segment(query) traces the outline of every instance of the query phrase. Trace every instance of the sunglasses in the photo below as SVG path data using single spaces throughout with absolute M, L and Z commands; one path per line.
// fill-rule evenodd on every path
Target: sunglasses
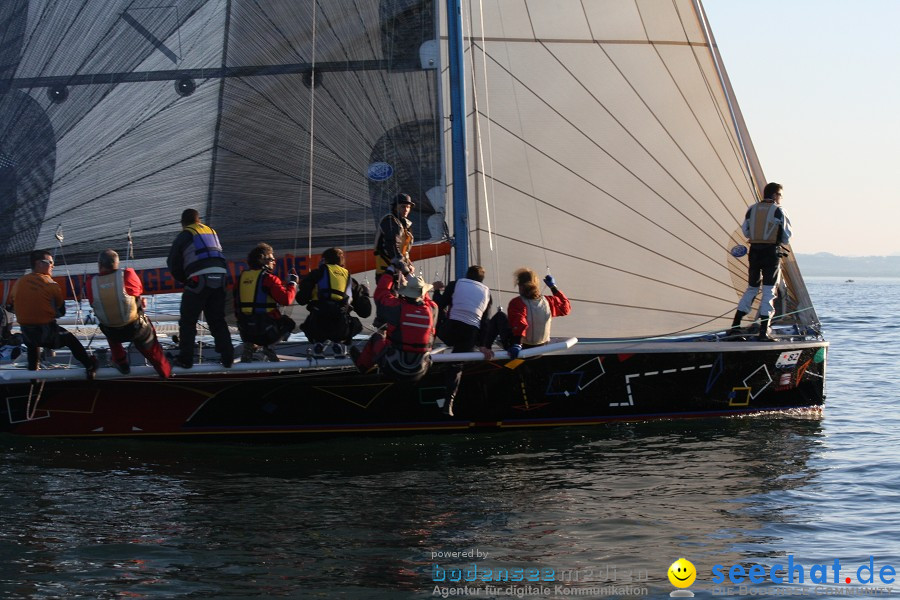
M 264 261 L 267 262 L 275 262 L 276 260 L 277 259 L 273 256 L 268 256 L 270 257 L 264 257 Z
M 40 259 L 39 263 L 40 262 L 41 262 L 51 266 L 54 265 L 54 261 L 51 259 Z

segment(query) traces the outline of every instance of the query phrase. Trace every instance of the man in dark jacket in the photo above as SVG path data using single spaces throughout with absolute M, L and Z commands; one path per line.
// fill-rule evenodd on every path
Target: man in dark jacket
M 413 241 L 412 224 L 408 217 L 415 204 L 408 194 L 399 193 L 393 200 L 391 206 L 391 212 L 384 216 L 380 222 L 376 238 L 374 251 L 376 258 L 376 279 L 381 276 L 389 266 L 393 266 L 396 273 L 401 273 L 405 276 L 414 274 L 415 270 L 410 259 L 409 254 Z
M 173 362 L 183 368 L 192 368 L 197 323 L 201 312 L 205 314 L 206 322 L 215 341 L 215 349 L 220 354 L 223 366 L 231 368 L 234 358 L 234 350 L 225 317 L 227 263 L 215 230 L 201 223 L 199 213 L 194 209 L 186 209 L 181 216 L 182 231 L 175 239 L 170 250 L 167 265 L 175 280 L 183 284 L 185 288 L 181 298 L 179 328 L 179 354 Z
M 775 289 L 780 275 L 780 261 L 782 254 L 781 244 L 787 244 L 792 234 L 790 221 L 781 205 L 783 194 L 781 185 L 772 181 L 765 186 L 763 200 L 753 205 L 747 211 L 741 229 L 750 243 L 749 256 L 748 285 L 740 301 L 729 334 L 736 337 L 740 332 L 741 319 L 749 313 L 762 283 L 762 296 L 759 308 L 760 324 L 757 340 L 762 341 L 774 341 L 768 334 L 770 319 L 774 314 Z
M 343 250 L 337 248 L 329 248 L 323 252 L 320 266 L 309 273 L 301 280 L 297 298 L 297 304 L 308 306 L 309 314 L 301 326 L 312 346 L 312 351 L 315 356 L 321 356 L 324 351 L 324 344 L 329 341 L 334 342 L 332 349 L 335 356 L 343 356 L 345 352 L 345 345 L 350 345 L 354 336 L 362 331 L 362 325 L 358 318 L 349 314 L 352 310 L 365 319 L 371 314 L 372 307 L 368 289 L 353 279 L 345 266 Z

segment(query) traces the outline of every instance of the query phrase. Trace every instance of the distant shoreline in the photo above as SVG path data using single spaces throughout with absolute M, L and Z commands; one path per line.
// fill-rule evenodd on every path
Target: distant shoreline
M 818 253 L 814 254 L 795 254 L 801 273 L 806 277 L 812 276 L 855 277 L 900 277 L 900 256 L 879 256 L 857 257 L 838 256 L 828 253 Z

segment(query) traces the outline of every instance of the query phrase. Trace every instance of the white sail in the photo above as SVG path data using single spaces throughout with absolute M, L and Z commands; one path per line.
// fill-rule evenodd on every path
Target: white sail
M 484 0 L 464 7 L 467 68 L 472 72 L 467 82 L 471 261 L 484 265 L 503 305 L 513 296 L 512 270 L 527 265 L 542 275 L 549 269 L 573 304 L 572 316 L 554 320 L 553 334 L 586 337 L 633 337 L 709 331 L 727 327 L 745 285 L 748 260 L 731 257 L 730 248 L 745 241 L 739 229 L 747 207 L 758 198 L 760 173 L 747 168 L 752 146 L 741 146 L 734 116 L 737 106 L 729 103 L 695 3 L 689 0 L 520 1 Z M 810 306 L 797 306 L 798 293 L 791 291 L 792 307 L 806 323 L 815 319 Z M 792 285 L 807 297 L 798 273 Z

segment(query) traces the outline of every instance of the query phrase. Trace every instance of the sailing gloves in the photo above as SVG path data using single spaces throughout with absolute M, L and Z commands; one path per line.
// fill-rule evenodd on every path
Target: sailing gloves
M 290 283 L 294 284 L 298 284 L 299 282 L 299 278 L 297 274 L 296 273 L 292 273 L 288 275 L 288 279 Z
M 392 261 L 391 266 L 393 266 L 395 270 L 401 272 L 402 274 L 407 276 L 410 275 L 410 270 L 407 264 L 398 258 L 394 258 Z
M 552 275 L 548 274 L 549 275 L 546 275 L 543 281 L 545 282 L 547 286 L 551 288 L 555 288 L 556 284 L 555 280 Z
M 508 350 L 509 357 L 512 359 L 516 359 L 519 355 L 522 350 L 522 345 L 516 344 L 511 346 Z

